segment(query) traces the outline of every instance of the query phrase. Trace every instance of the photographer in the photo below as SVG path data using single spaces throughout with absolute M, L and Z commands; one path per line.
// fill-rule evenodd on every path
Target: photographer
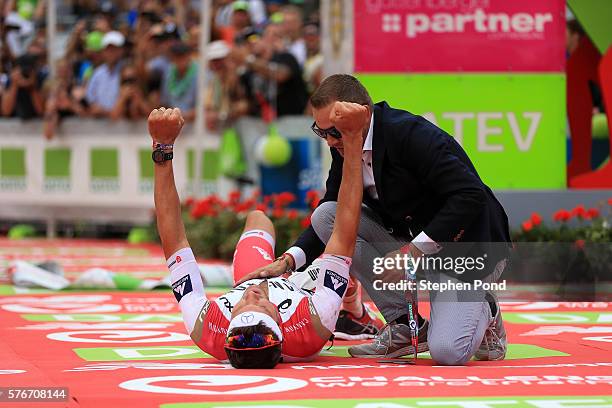
M 151 109 L 147 102 L 141 87 L 139 85 L 135 67 L 131 64 L 125 64 L 121 70 L 121 78 L 119 96 L 118 100 L 110 114 L 110 116 L 114 121 L 122 118 L 131 119 L 140 119 L 146 117 Z
M 28 119 L 42 115 L 44 107 L 44 101 L 41 89 L 44 77 L 38 68 L 39 55 L 27 53 L 16 59 L 15 66 L 12 70 L 5 88 L 2 93 L 2 101 L 1 106 L 2 116 L 9 117 L 17 117 L 21 119 Z
M 50 140 L 54 137 L 57 128 L 62 118 L 75 115 L 80 116 L 84 116 L 87 111 L 87 105 L 85 99 L 85 91 L 83 87 L 74 84 L 74 77 L 69 60 L 65 58 L 58 61 L 56 65 L 57 76 L 46 83 L 45 88 L 48 93 L 45 109 L 43 132 L 46 138 Z

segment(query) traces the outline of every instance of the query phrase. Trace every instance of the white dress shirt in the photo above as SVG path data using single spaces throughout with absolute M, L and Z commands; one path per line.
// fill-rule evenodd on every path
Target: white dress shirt
M 368 133 L 364 142 L 362 153 L 362 165 L 363 187 L 365 192 L 370 195 L 373 199 L 378 200 L 378 195 L 376 189 L 373 170 L 372 153 L 373 127 L 374 119 L 372 113 Z M 411 242 L 422 252 L 427 255 L 438 253 L 443 248 L 434 241 L 422 230 Z M 301 268 L 306 262 L 306 255 L 301 248 L 294 246 L 285 251 L 295 259 L 295 269 Z

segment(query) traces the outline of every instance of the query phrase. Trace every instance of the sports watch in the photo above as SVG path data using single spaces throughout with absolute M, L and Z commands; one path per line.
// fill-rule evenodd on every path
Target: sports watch
M 152 158 L 153 162 L 159 164 L 173 159 L 173 144 L 166 144 L 154 143 L 153 147 L 154 149 L 152 153 Z

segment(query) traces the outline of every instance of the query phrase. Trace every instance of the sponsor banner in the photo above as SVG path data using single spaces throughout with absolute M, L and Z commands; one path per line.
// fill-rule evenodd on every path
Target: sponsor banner
M 191 408 L 240 407 L 261 408 L 267 407 L 300 408 L 379 408 L 385 407 L 394 408 L 416 408 L 420 407 L 435 408 L 497 408 L 501 407 L 508 408 L 569 408 L 573 407 L 590 408 L 601 408 L 612 405 L 612 396 L 585 396 L 581 397 L 563 396 L 550 396 L 546 397 L 530 396 L 515 397 L 496 398 L 486 397 L 454 398 L 416 398 L 348 399 L 340 400 L 336 399 L 267 401 L 263 402 L 228 402 L 176 403 L 164 404 L 159 408 Z
M 565 2 L 561 0 L 468 0 L 464 1 L 414 0 L 356 0 L 354 4 L 354 24 L 355 72 L 500 72 L 563 72 L 565 65 Z
M 375 102 L 385 100 L 393 107 L 407 110 L 425 117 L 452 135 L 465 149 L 486 184 L 495 189 L 558 189 L 566 187 L 565 80 L 563 75 L 541 75 L 535 74 L 513 75 L 385 75 L 363 74 L 358 77 L 366 87 Z
M 13 192 L 24 191 L 26 188 L 26 171 L 25 148 L 0 148 L 0 191 L 8 191 Z

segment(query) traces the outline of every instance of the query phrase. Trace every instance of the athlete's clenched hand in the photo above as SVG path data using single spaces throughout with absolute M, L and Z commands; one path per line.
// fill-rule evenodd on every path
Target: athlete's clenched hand
M 154 143 L 173 144 L 180 132 L 185 122 L 179 108 L 167 108 L 161 107 L 152 111 L 148 118 L 148 129 Z

